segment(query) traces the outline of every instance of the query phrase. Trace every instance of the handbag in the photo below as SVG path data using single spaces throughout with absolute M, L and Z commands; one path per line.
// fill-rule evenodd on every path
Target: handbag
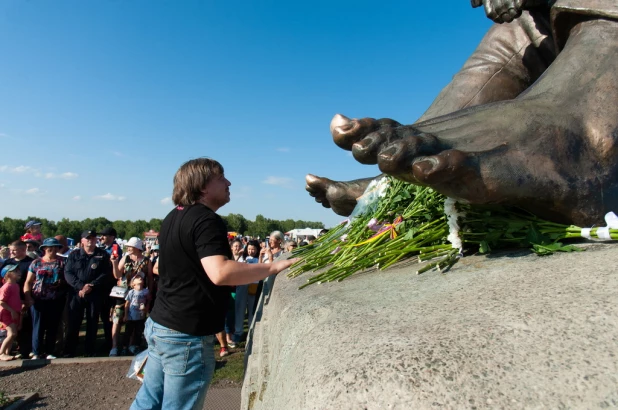
M 130 289 L 120 286 L 114 286 L 111 291 L 109 296 L 111 297 L 125 299 L 126 296 L 129 290 Z

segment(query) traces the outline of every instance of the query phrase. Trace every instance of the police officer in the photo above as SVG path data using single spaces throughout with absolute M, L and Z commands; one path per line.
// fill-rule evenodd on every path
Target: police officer
M 85 310 L 86 314 L 86 337 L 85 352 L 88 357 L 94 355 L 95 344 L 99 315 L 104 292 L 107 288 L 107 281 L 112 270 L 109 254 L 104 249 L 96 247 L 97 237 L 95 230 L 87 230 L 82 233 L 81 238 L 82 249 L 69 254 L 65 268 L 65 278 L 69 285 L 69 323 L 68 334 L 65 349 L 65 357 L 71 357 L 75 355 L 78 339 L 79 330 Z
M 111 310 L 116 304 L 117 299 L 109 296 L 112 289 L 116 284 L 116 280 L 112 273 L 107 281 L 106 288 L 102 290 L 102 300 L 100 312 L 100 318 L 103 325 L 105 340 L 105 350 L 108 351 L 112 348 L 112 321 L 110 320 Z M 116 242 L 117 232 L 113 227 L 105 227 L 100 233 L 100 247 L 106 251 L 111 258 L 114 245 L 116 245 L 118 255 L 116 257 L 121 260 L 122 256 L 122 247 Z

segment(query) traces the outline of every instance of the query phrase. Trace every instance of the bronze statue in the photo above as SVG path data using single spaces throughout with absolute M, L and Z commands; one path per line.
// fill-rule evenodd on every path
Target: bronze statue
M 412 183 L 430 186 L 447 196 L 472 203 L 517 205 L 548 219 L 587 226 L 601 223 L 606 212 L 618 209 L 618 0 L 559 0 L 542 2 L 527 0 L 482 0 L 487 15 L 499 24 L 492 26 L 474 53 L 418 121 L 411 125 L 402 125 L 391 119 L 351 119 L 336 114 L 331 123 L 331 132 L 337 145 L 352 152 L 355 159 L 364 164 L 377 164 L 382 172 Z M 341 182 L 311 175 L 307 176 L 307 189 L 316 201 L 342 215 L 349 215 L 356 201 L 372 178 Z M 473 5 L 480 5 L 480 0 L 472 0 Z

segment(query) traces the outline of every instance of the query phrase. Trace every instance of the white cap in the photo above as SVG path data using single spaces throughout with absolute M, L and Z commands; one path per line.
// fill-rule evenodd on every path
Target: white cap
M 128 246 L 136 248 L 143 251 L 144 249 L 142 240 L 136 237 L 132 237 L 126 242 L 126 246 Z

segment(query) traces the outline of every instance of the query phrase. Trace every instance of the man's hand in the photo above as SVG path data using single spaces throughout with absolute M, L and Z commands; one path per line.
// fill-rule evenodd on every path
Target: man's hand
M 268 257 L 268 261 L 270 261 L 273 259 L 272 252 L 270 249 L 265 247 L 266 248 L 261 248 L 259 256 L 259 261 L 262 262 L 263 260 L 264 255 L 267 255 Z
M 93 286 L 94 285 L 89 284 L 85 284 L 83 288 L 78 292 L 79 297 L 84 298 L 88 293 L 92 292 Z
M 286 269 L 293 264 L 299 260 L 301 259 L 299 258 L 290 258 L 292 259 L 280 260 L 272 263 L 271 265 L 271 269 L 276 271 L 272 273 L 278 273 Z
M 11 316 L 13 320 L 18 320 L 19 318 L 19 313 L 16 311 L 12 309 L 11 308 L 10 314 L 11 312 Z

